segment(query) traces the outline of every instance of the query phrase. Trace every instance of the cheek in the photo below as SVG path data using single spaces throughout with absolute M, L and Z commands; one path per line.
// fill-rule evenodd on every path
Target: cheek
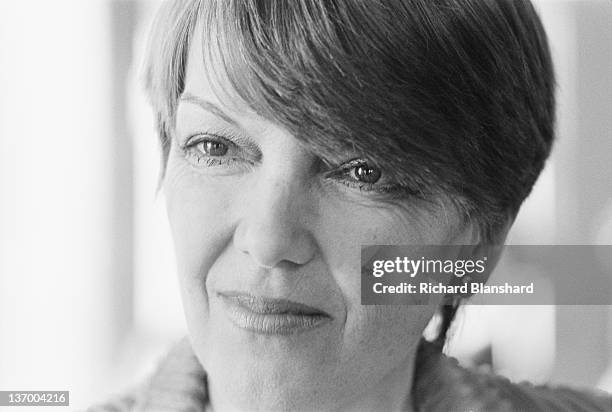
M 179 278 L 184 295 L 184 302 L 187 306 L 193 299 L 207 298 L 203 292 L 203 285 L 210 267 L 215 259 L 231 240 L 232 230 L 231 216 L 227 212 L 232 202 L 231 187 L 216 184 L 203 178 L 192 169 L 178 160 L 170 160 L 164 183 L 164 190 L 169 220 L 174 242 Z
M 433 212 L 396 206 L 390 207 L 370 207 L 337 201 L 331 201 L 322 207 L 317 230 L 322 257 L 344 296 L 348 312 L 359 309 L 361 302 L 360 278 L 361 274 L 361 247 L 365 245 L 413 245 L 444 244 L 453 232 L 452 218 L 441 219 Z
M 320 217 L 319 240 L 323 257 L 335 282 L 341 291 L 345 302 L 346 314 L 343 339 L 347 353 L 358 353 L 374 362 L 381 362 L 385 359 L 390 362 L 396 361 L 407 353 L 408 349 L 418 341 L 425 327 L 435 312 L 435 306 L 390 306 L 361 305 L 361 277 L 360 256 L 361 246 L 371 244 L 408 245 L 443 244 L 453 232 L 452 219 L 441 218 L 432 212 L 413 210 L 397 207 L 370 207 L 350 205 L 335 201 L 323 206 Z

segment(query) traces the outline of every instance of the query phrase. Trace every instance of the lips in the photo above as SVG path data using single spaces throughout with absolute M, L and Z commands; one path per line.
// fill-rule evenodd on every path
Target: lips
M 300 333 L 323 325 L 332 319 L 330 314 L 311 306 L 285 299 L 261 297 L 242 293 L 227 292 L 217 294 L 223 302 L 226 308 L 226 312 L 234 325 L 250 332 L 272 335 L 287 335 Z

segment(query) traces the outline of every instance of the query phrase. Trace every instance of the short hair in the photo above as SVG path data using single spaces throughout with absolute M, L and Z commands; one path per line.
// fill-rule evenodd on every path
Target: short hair
M 194 35 L 202 35 L 205 64 L 215 58 L 221 63 L 236 95 L 258 114 L 280 124 L 324 160 L 328 154 L 353 149 L 400 181 L 407 195 L 429 200 L 441 195 L 455 204 L 463 217 L 477 220 L 483 240 L 491 242 L 511 222 L 541 172 L 553 144 L 555 119 L 554 74 L 546 34 L 535 10 L 529 0 L 221 0 L 188 0 L 167 2 L 154 24 L 145 71 L 146 86 L 156 114 L 165 165 L 178 99 L 183 91 L 189 44 Z M 204 32 L 194 32 L 199 21 Z

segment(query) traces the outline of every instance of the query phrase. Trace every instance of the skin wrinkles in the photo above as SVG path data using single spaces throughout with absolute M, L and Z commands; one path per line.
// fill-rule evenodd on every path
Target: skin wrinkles
M 349 319 L 347 315 L 355 306 L 354 302 L 358 302 L 358 294 L 354 294 L 348 297 L 344 294 L 338 294 L 342 297 L 340 302 L 345 306 L 345 310 L 341 312 L 341 316 L 334 315 L 342 319 L 342 323 L 339 327 L 342 331 L 342 337 L 337 345 L 338 347 L 334 352 L 337 354 L 333 357 L 340 358 L 335 363 L 344 364 L 354 363 L 361 356 L 354 352 L 350 352 L 345 355 L 342 354 L 343 350 L 352 345 L 346 345 L 345 342 L 364 342 L 364 338 L 358 336 L 366 334 L 365 339 L 375 339 L 371 334 L 374 330 L 369 332 L 365 331 L 367 325 L 383 324 L 390 317 L 397 317 L 399 314 L 396 310 L 390 311 L 383 308 L 376 308 L 356 317 L 354 321 L 349 323 L 354 326 L 352 330 L 347 327 L 347 323 Z M 343 211 L 345 213 L 350 213 L 356 209 L 360 209 L 362 214 L 367 212 L 367 219 L 359 219 L 357 220 L 365 222 L 369 219 L 380 221 L 384 219 L 393 221 L 399 232 L 407 230 L 410 226 L 412 220 L 409 215 L 391 207 L 382 207 L 376 208 L 372 206 L 375 202 L 365 200 L 361 202 L 350 201 L 358 195 L 344 196 L 338 193 L 346 190 L 344 188 L 336 192 L 336 196 L 330 196 L 330 193 L 324 193 L 319 196 L 313 196 L 319 200 L 317 209 L 319 218 L 323 215 L 330 217 L 329 212 L 320 211 L 323 209 L 327 210 L 334 209 Z M 185 172 L 185 166 L 183 161 L 183 166 L 179 167 L 171 167 L 169 171 L 178 169 L 178 173 L 169 173 L 168 182 L 176 185 L 183 184 L 188 187 L 195 185 L 202 185 L 196 182 L 211 181 L 215 179 L 207 177 L 203 177 L 196 172 L 190 173 Z M 321 252 L 321 262 L 320 267 L 332 267 L 327 270 L 337 274 L 342 273 L 358 273 L 356 270 L 347 268 L 335 262 L 334 255 L 342 255 L 341 251 L 335 251 L 333 246 L 326 244 L 318 247 L 326 252 Z M 224 252 L 231 248 L 231 241 L 229 236 L 212 243 L 217 245 L 214 254 L 223 255 Z M 306 280 L 305 275 L 307 271 L 313 272 L 312 267 L 305 267 L 301 275 L 289 293 L 291 296 L 298 295 L 299 290 Z M 313 232 L 319 232 L 319 237 L 330 238 L 336 238 L 340 235 L 337 233 L 330 233 L 314 224 Z M 404 243 L 408 240 L 414 242 L 416 238 L 412 239 L 408 239 L 400 233 L 393 234 L 393 230 L 386 233 L 387 243 L 392 243 L 387 240 L 403 239 Z M 355 284 L 345 283 L 346 279 L 340 279 L 338 289 L 350 289 L 358 292 L 358 288 L 354 288 Z M 231 198 L 222 203 L 227 205 L 219 207 L 219 211 L 228 211 L 230 214 L 229 220 L 231 220 Z M 380 230 L 372 227 L 368 236 L 364 239 L 376 238 L 377 234 Z M 201 263 L 196 274 L 202 274 L 207 272 L 205 264 Z M 336 232 L 347 233 L 347 229 L 335 228 L 330 228 Z M 193 190 L 186 190 L 181 194 L 189 198 L 194 195 L 188 193 Z M 285 380 L 287 376 L 282 376 L 274 377 L 272 374 L 272 379 Z M 197 198 L 185 203 L 194 205 L 198 203 Z M 209 304 L 210 300 L 206 299 L 206 304 L 207 312 L 211 311 Z M 274 387 L 278 388 L 277 383 L 269 383 L 267 387 Z M 185 179 L 193 181 L 195 183 L 185 183 Z M 188 283 L 184 282 L 185 285 L 183 289 L 187 288 L 189 291 Z M 325 273 L 325 270 L 315 270 L 319 273 Z M 402 359 L 410 355 L 404 352 Z M 186 297 L 185 301 L 193 300 L 193 298 Z M 360 239 L 353 239 L 356 243 L 360 243 Z M 239 178 L 227 177 L 229 179 L 240 180 Z M 254 385 L 254 382 L 249 382 L 248 387 Z M 182 229 L 178 236 L 184 236 Z M 215 265 L 208 272 L 214 271 Z M 269 380 L 271 376 L 266 376 L 265 379 Z M 366 382 L 358 382 L 363 386 Z M 329 221 L 337 220 L 332 217 Z M 357 255 L 355 255 L 355 262 L 357 262 Z M 274 190 L 278 190 L 278 187 L 273 187 Z M 322 226 L 328 226 L 323 222 Z M 228 229 L 230 233 L 233 229 Z M 259 379 L 264 379 L 260 375 Z M 259 387 L 259 391 L 264 390 Z M 262 396 L 265 400 L 267 396 Z M 367 203 L 366 207 L 362 206 Z M 389 374 L 392 370 L 387 371 Z M 401 216 L 401 220 L 397 218 Z M 335 265 L 337 269 L 333 269 Z
M 283 127 L 255 115 L 247 109 L 224 111 L 222 117 L 207 105 L 193 104 L 194 99 L 209 102 L 217 108 L 232 106 L 219 101 L 205 77 L 199 44 L 195 42 L 190 50 L 184 95 L 177 108 L 175 137 L 172 144 L 163 188 L 177 257 L 179 281 L 187 324 L 195 353 L 208 374 L 212 403 L 216 409 L 269 410 L 320 410 L 373 409 L 375 405 L 387 409 L 396 409 L 405 398 L 410 387 L 416 346 L 434 310 L 431 306 L 416 307 L 364 306 L 360 304 L 360 244 L 445 244 L 457 230 L 449 222 L 458 222 L 451 209 L 424 207 L 422 202 L 409 199 L 399 202 L 377 193 L 361 191 L 325 176 L 320 167 L 321 161 Z M 305 332 L 286 336 L 264 335 L 242 330 L 229 320 L 228 310 L 217 292 L 235 291 L 259 296 L 291 299 L 328 313 L 331 319 L 319 327 Z M 243 138 L 237 145 L 246 145 L 238 160 L 213 166 L 194 161 L 177 142 L 185 143 L 190 136 L 211 131 L 230 132 Z M 347 152 L 346 162 L 361 154 Z

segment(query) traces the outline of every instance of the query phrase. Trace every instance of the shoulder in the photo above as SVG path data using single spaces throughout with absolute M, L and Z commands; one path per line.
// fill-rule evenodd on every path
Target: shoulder
M 586 412 L 603 411 L 612 412 L 612 396 L 607 393 L 541 385 L 537 386 L 529 383 L 513 383 L 504 377 L 476 371 L 460 366 L 456 360 L 440 354 L 431 344 L 426 343 L 420 350 L 414 390 L 415 401 L 419 410 L 460 410 L 483 411 L 531 411 Z
M 189 340 L 185 338 L 172 347 L 159 363 L 155 371 L 146 382 L 133 390 L 102 403 L 89 407 L 86 412 L 114 412 L 163 411 L 168 412 L 191 411 L 204 411 L 208 400 L 206 380 L 205 374 L 199 362 L 193 353 Z

